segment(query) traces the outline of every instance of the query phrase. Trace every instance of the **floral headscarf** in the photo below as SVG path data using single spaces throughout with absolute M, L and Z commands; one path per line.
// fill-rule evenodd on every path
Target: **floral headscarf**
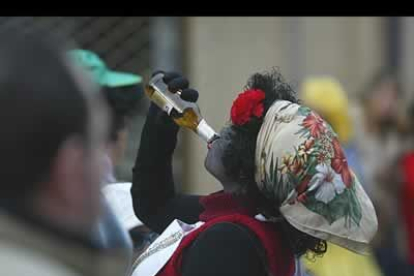
M 256 155 L 256 173 L 255 178 L 261 192 L 268 198 L 277 203 L 281 213 L 290 224 L 301 231 L 310 235 L 336 244 L 358 253 L 363 253 L 367 251 L 368 244 L 376 232 L 377 228 L 377 217 L 372 204 L 355 175 L 348 166 L 347 161 L 335 132 L 321 117 L 306 107 L 287 101 L 276 101 L 269 109 L 265 117 L 257 138 Z

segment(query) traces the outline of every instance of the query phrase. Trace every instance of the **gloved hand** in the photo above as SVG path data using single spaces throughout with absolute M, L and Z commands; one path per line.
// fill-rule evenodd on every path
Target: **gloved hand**
M 195 89 L 189 88 L 189 82 L 187 78 L 178 73 L 174 72 L 155 71 L 152 75 L 153 76 L 159 73 L 163 73 L 164 75 L 163 80 L 167 85 L 170 92 L 175 93 L 178 91 L 182 91 L 180 96 L 183 100 L 191 102 L 195 102 L 198 100 L 199 94 Z M 171 118 L 169 117 L 167 113 L 162 110 L 155 104 L 152 101 L 147 117 L 151 117 L 155 118 L 157 122 L 163 122 L 167 124 L 175 124 Z

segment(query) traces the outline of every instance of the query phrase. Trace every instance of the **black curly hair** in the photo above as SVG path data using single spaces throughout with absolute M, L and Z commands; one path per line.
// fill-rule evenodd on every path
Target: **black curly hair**
M 277 218 L 286 237 L 294 254 L 300 256 L 310 251 L 316 255 L 321 255 L 326 252 L 327 248 L 326 241 L 315 238 L 299 231 L 289 224 L 281 215 L 275 203 L 266 198 L 261 194 L 255 181 L 255 154 L 257 137 L 265 116 L 260 117 L 262 118 L 253 117 L 248 123 L 241 126 L 231 125 L 232 131 L 230 136 L 231 142 L 224 152 L 222 158 L 223 164 L 230 177 L 236 180 L 241 185 L 236 194 L 246 194 L 260 204 L 258 211 L 269 217 Z M 282 100 L 286 100 L 295 103 L 300 103 L 297 94 L 285 80 L 277 68 L 273 68 L 268 72 L 256 73 L 250 77 L 244 89 L 259 89 L 265 92 L 264 107 L 264 115 L 269 109 L 275 101 Z
M 111 116 L 111 121 L 109 135 L 109 139 L 112 143 L 117 140 L 119 131 L 125 128 L 128 122 L 133 116 L 137 114 L 138 110 L 139 101 L 143 92 L 143 88 L 141 84 L 137 86 L 130 86 L 114 88 L 104 87 L 102 89 L 103 95 L 109 107 Z

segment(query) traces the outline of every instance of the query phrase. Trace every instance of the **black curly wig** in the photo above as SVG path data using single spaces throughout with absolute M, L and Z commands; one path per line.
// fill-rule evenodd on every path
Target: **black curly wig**
M 259 203 L 259 211 L 269 217 L 276 218 L 280 221 L 283 232 L 289 242 L 291 248 L 295 255 L 299 256 L 305 254 L 309 251 L 317 255 L 321 255 L 326 252 L 327 248 L 326 242 L 308 235 L 299 231 L 289 224 L 280 214 L 278 208 L 275 208 L 275 203 L 271 202 L 260 193 L 255 181 L 255 162 L 256 140 L 265 115 L 274 102 L 280 100 L 286 100 L 295 103 L 300 103 L 296 93 L 289 84 L 287 84 L 277 68 L 273 68 L 270 72 L 256 73 L 249 78 L 244 90 L 253 89 L 259 89 L 265 92 L 264 107 L 264 115 L 260 118 L 254 117 L 247 123 L 241 126 L 235 125 L 231 125 L 232 130 L 231 142 L 224 152 L 222 159 L 224 167 L 231 177 L 237 181 L 240 185 L 240 189 L 235 193 L 240 194 L 247 194 L 257 202 Z
M 140 98 L 143 93 L 143 89 L 141 85 L 137 86 L 131 86 L 115 88 L 103 87 L 102 90 L 104 98 L 110 109 L 111 121 L 109 135 L 109 141 L 113 142 L 117 141 L 119 131 L 125 128 L 128 122 L 133 116 L 137 114 L 139 102 Z

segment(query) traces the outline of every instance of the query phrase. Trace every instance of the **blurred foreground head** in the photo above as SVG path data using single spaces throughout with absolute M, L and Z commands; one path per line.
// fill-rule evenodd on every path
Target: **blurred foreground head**
M 0 204 L 2 208 L 22 212 L 30 213 L 52 224 L 59 224 L 68 230 L 87 233 L 99 211 L 99 186 L 101 170 L 100 154 L 106 137 L 107 111 L 97 92 L 98 88 L 79 71 L 65 54 L 67 50 L 64 44 L 52 38 L 45 39 L 33 34 L 23 35 L 5 31 L 0 33 L 0 124 L 2 131 L 0 137 L 0 151 L 1 159 L 0 170 L 3 183 L 0 188 Z

